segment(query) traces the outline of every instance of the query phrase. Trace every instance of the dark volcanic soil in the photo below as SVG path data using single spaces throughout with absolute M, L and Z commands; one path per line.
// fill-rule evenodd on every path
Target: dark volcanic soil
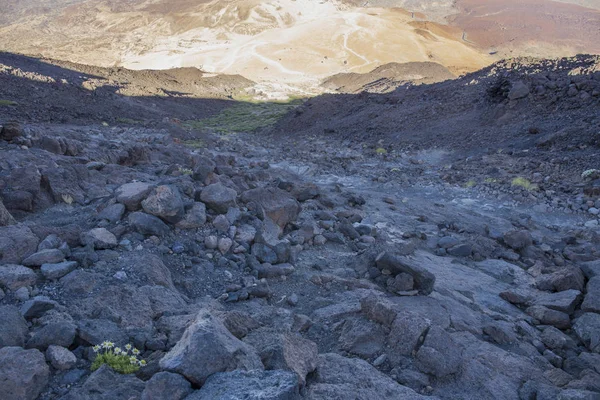
M 129 96 L 106 86 L 90 90 L 91 74 L 5 54 L 0 79 L 0 399 L 37 399 L 257 399 L 362 400 L 433 399 L 596 399 L 600 394 L 600 250 L 599 91 L 598 58 L 589 56 L 549 62 L 508 61 L 457 80 L 428 85 L 400 87 L 390 94 L 328 95 L 305 101 L 271 130 L 220 135 L 185 127 L 212 126 L 230 102 L 184 95 Z M 134 374 L 121 375 L 106 367 L 90 372 L 94 346 L 105 340 L 136 346 L 147 364 Z M 177 83 L 195 79 L 195 70 L 143 76 L 120 70 L 137 90 L 151 91 Z M 184 125 L 179 121 L 212 116 L 211 124 Z M 242 107 L 250 122 L 259 117 Z M 135 83 L 153 81 L 151 88 Z

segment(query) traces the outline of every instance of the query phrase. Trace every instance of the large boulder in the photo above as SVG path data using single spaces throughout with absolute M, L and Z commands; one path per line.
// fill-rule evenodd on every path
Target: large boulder
M 24 258 L 35 252 L 36 252 L 39 241 L 38 237 L 33 233 L 29 227 L 22 225 L 9 225 L 11 226 L 0 227 L 0 264 L 20 264 Z
M 0 227 L 16 224 L 16 221 L 8 211 L 4 205 L 2 199 L 0 199 Z
M 81 242 L 87 246 L 91 246 L 96 249 L 110 249 L 114 248 L 118 246 L 118 242 L 116 236 L 105 228 L 95 228 L 86 232 L 81 235 Z
M 123 400 L 140 399 L 140 393 L 144 390 L 144 382 L 137 378 L 131 374 L 127 375 L 119 374 L 106 365 L 104 365 L 92 373 L 81 387 L 72 390 L 60 399 L 63 400 Z
M 241 196 L 242 201 L 246 203 L 252 203 L 263 217 L 268 217 L 282 229 L 290 222 L 295 221 L 301 211 L 301 207 L 299 203 L 292 195 L 287 192 L 277 188 L 269 187 L 271 188 L 258 188 L 245 191 Z
M 184 205 L 179 191 L 176 187 L 167 185 L 162 185 L 155 188 L 147 198 L 141 202 L 143 210 L 147 213 L 158 217 L 169 223 L 177 223 L 184 217 Z
M 23 128 L 17 121 L 12 121 L 7 123 L 0 127 L 0 139 L 7 141 L 11 141 L 17 137 L 23 136 Z
M 26 322 L 17 308 L 9 305 L 10 306 L 0 306 L 0 347 L 18 346 L 23 347 L 26 336 L 28 332 L 28 327 Z
M 35 400 L 44 389 L 48 383 L 50 372 L 49 368 L 45 361 L 44 355 L 36 349 L 26 350 L 20 347 L 5 347 L 0 350 L 0 399 L 5 400 Z
M 129 223 L 135 231 L 144 235 L 148 235 L 163 236 L 167 234 L 170 230 L 168 226 L 160 218 L 141 212 L 134 212 L 129 215 L 128 219 Z
M 121 186 L 115 191 L 116 199 L 119 203 L 123 204 L 127 209 L 131 211 L 135 211 L 140 209 L 141 202 L 146 198 L 153 189 L 153 185 L 148 183 L 138 182 L 131 182 L 133 183 L 128 183 Z
M 207 310 L 201 310 L 195 319 L 185 331 L 182 337 L 177 343 L 160 361 L 160 367 L 164 370 L 179 373 L 195 384 L 202 385 L 210 375 L 219 372 L 233 371 L 237 369 L 250 370 L 260 370 L 264 368 L 258 355 L 254 349 L 233 336 L 219 319 L 210 314 Z
M 141 400 L 181 400 L 187 397 L 192 391 L 191 384 L 183 377 L 181 375 L 168 372 L 160 372 L 152 376 L 152 377 L 146 384 L 145 388 L 141 395 Z
M 200 198 L 210 209 L 220 214 L 225 214 L 230 207 L 235 207 L 237 194 L 235 190 L 229 188 L 220 183 L 216 183 L 208 186 L 202 190 Z
M 588 312 L 576 319 L 574 324 L 573 329 L 579 338 L 591 352 L 600 352 L 600 314 Z
M 461 346 L 454 342 L 451 336 L 441 328 L 434 326 L 428 332 L 423 344 L 416 353 L 416 365 L 421 371 L 436 376 L 434 377 L 442 378 L 446 376 L 457 372 L 462 362 L 462 350 Z
M 36 284 L 37 280 L 37 276 L 33 270 L 21 265 L 7 264 L 9 265 L 0 265 L 0 288 L 3 287 L 15 291 L 22 287 L 32 286 Z
M 595 276 L 588 281 L 587 288 L 587 293 L 585 297 L 584 301 L 581 307 L 582 311 L 586 311 L 600 313 L 600 276 Z
M 186 400 L 232 400 L 236 399 L 253 400 L 300 400 L 301 398 L 296 375 L 290 372 L 278 370 L 271 371 L 237 371 L 214 374 L 209 378 L 200 390 L 187 397 Z
M 206 205 L 201 202 L 195 202 L 189 210 L 185 214 L 182 220 L 177 223 L 176 226 L 181 229 L 194 229 L 198 228 L 202 226 L 206 223 Z
M 307 374 L 313 372 L 317 365 L 318 357 L 318 349 L 316 343 L 298 336 L 289 334 L 266 334 L 261 330 L 256 330 L 249 334 L 243 341 L 256 348 L 266 369 L 271 370 L 290 370 L 295 372 L 301 385 L 305 384 Z
M 433 290 L 435 282 L 435 276 L 430 272 L 418 264 L 409 257 L 396 255 L 390 252 L 383 252 L 378 255 L 375 261 L 378 269 L 384 271 L 388 271 L 390 274 L 395 275 L 402 273 L 406 273 L 412 276 L 414 281 L 414 287 L 421 295 L 429 295 Z
M 60 250 L 56 249 L 45 249 L 47 250 L 42 250 L 31 255 L 23 260 L 22 264 L 29 267 L 39 267 L 44 264 L 58 263 L 64 261 L 65 257 L 64 253 Z
M 319 362 L 312 382 L 309 386 L 305 398 L 311 400 L 349 399 L 406 400 L 423 400 L 431 398 L 420 395 L 411 389 L 400 385 L 390 378 L 379 371 L 364 360 L 346 358 L 338 354 L 328 353 L 319 356 Z

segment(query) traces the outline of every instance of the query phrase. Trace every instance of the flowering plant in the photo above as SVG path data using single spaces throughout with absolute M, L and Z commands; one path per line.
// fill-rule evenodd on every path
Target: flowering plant
M 93 351 L 97 354 L 91 366 L 91 370 L 94 371 L 101 367 L 103 364 L 107 364 L 114 370 L 122 374 L 128 374 L 136 372 L 142 367 L 146 366 L 146 361 L 137 357 L 141 353 L 130 344 L 125 345 L 123 349 L 116 347 L 114 343 L 109 341 L 105 341 L 100 344 L 93 346 Z

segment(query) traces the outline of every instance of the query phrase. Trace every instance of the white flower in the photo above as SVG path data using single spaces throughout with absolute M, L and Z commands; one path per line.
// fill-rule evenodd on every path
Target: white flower
M 96 352 L 100 351 L 101 347 L 102 346 L 96 345 L 94 346 L 92 347 L 94 348 L 92 348 L 94 352 Z
M 146 366 L 146 364 L 147 364 L 145 360 L 140 360 L 139 362 L 139 366 L 142 367 Z
M 114 353 L 117 355 L 121 354 L 122 350 L 121 348 L 117 347 L 114 349 Z
M 125 347 L 126 350 L 128 351 L 132 349 L 132 345 L 130 344 L 126 344 Z
M 137 349 L 133 349 L 132 353 L 135 355 L 141 354 L 139 353 L 141 352 Z

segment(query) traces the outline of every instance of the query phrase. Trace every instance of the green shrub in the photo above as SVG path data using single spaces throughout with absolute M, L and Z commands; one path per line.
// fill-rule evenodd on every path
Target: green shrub
M 146 365 L 146 361 L 138 359 L 140 352 L 129 344 L 126 345 L 124 350 L 118 347 L 115 347 L 114 343 L 109 341 L 104 341 L 102 344 L 94 346 L 93 351 L 97 354 L 91 366 L 91 370 L 94 371 L 106 364 L 116 371 L 122 374 L 129 374 L 137 372 L 142 367 Z
M 0 99 L 0 106 L 15 106 L 19 104 L 13 101 Z
M 517 177 L 512 180 L 511 185 L 514 186 L 520 187 L 529 191 L 538 189 L 537 185 L 533 184 L 528 180 L 522 177 Z

